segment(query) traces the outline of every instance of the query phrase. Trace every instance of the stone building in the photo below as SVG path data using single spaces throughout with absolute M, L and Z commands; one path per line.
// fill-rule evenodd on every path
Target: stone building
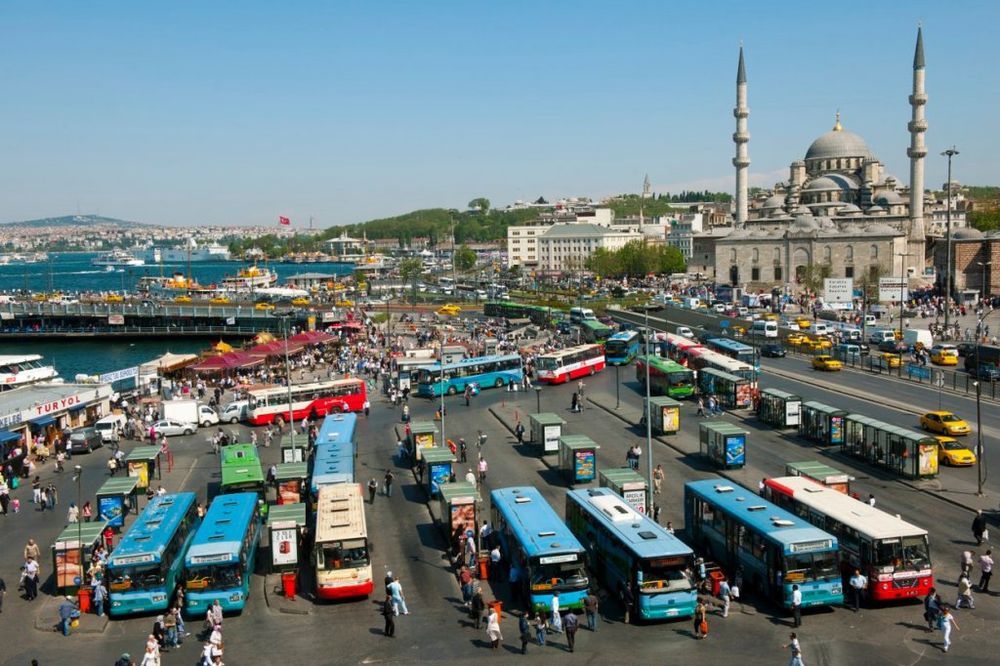
M 953 292 L 962 302 L 972 302 L 982 295 L 985 284 L 987 296 L 1000 295 L 1000 230 L 985 234 L 973 228 L 964 228 L 952 232 L 952 248 Z M 943 276 L 947 268 L 947 246 L 944 242 L 935 244 L 933 255 L 933 261 L 936 272 Z

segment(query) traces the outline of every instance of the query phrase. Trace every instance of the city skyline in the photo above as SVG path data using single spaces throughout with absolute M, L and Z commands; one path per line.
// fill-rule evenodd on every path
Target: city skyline
M 989 32 L 1000 10 L 984 2 L 947 7 L 916 1 L 904 9 L 842 2 L 844 21 L 788 3 L 767 13 L 727 1 L 697 8 L 634 2 L 613 8 L 595 3 L 514 3 L 483 9 L 453 3 L 335 7 L 308 1 L 280 7 L 262 3 L 152 7 L 106 2 L 85 7 L 59 2 L 41 6 L 23 2 L 10 7 L 0 32 L 9 46 L 2 76 L 10 101 L 0 109 L 6 151 L 0 172 L 0 222 L 49 217 L 79 211 L 166 225 L 268 225 L 286 214 L 297 229 L 322 228 L 439 206 L 459 208 L 481 195 L 498 205 L 545 196 L 602 196 L 639 191 L 647 172 L 656 192 L 704 189 L 734 193 L 731 153 L 733 90 L 739 46 L 743 44 L 749 81 L 750 185 L 767 187 L 787 178 L 787 164 L 833 124 L 838 109 L 845 128 L 864 136 L 891 174 L 907 185 L 908 103 L 914 34 L 922 21 L 927 59 L 927 188 L 941 187 L 947 163 L 938 153 L 955 144 L 962 153 L 954 162 L 954 178 L 965 184 L 995 184 L 996 132 L 985 132 L 1000 76 L 988 65 Z

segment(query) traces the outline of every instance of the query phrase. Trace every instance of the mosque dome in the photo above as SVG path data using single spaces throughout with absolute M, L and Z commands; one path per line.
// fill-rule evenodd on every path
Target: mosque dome
M 875 201 L 878 205 L 883 206 L 899 205 L 905 203 L 901 196 L 897 192 L 890 190 L 880 193 L 876 196 Z
M 863 138 L 855 133 L 844 130 L 840 123 L 838 114 L 837 122 L 832 130 L 822 135 L 811 144 L 805 156 L 806 160 L 855 157 L 874 159 L 874 155 Z
M 791 229 L 794 232 L 807 232 L 818 231 L 820 227 L 815 217 L 810 214 L 797 214 L 794 219 Z
M 979 239 L 983 238 L 983 233 L 977 229 L 969 227 L 956 230 L 952 232 L 952 240 L 964 240 Z
M 773 194 L 765 201 L 762 207 L 764 209 L 784 208 L 786 197 L 782 194 Z

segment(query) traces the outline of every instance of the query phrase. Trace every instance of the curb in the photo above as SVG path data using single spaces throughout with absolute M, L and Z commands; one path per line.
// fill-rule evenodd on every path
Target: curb
M 268 575 L 264 575 L 263 591 L 265 602 L 268 608 L 284 614 L 297 615 L 311 615 L 313 603 L 306 607 L 292 608 L 281 605 L 280 600 L 284 599 L 283 595 L 278 595 L 276 599 L 272 602 L 272 594 L 274 594 L 274 588 L 268 583 Z M 296 596 L 296 601 L 300 598 Z

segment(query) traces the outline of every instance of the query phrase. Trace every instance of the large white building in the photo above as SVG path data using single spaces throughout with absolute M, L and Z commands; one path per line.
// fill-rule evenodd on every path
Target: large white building
M 537 268 L 542 271 L 553 272 L 580 271 L 585 268 L 587 260 L 599 247 L 610 251 L 619 250 L 629 242 L 643 239 L 643 233 L 633 230 L 621 230 L 594 224 L 564 224 L 554 225 L 536 238 L 538 257 Z

